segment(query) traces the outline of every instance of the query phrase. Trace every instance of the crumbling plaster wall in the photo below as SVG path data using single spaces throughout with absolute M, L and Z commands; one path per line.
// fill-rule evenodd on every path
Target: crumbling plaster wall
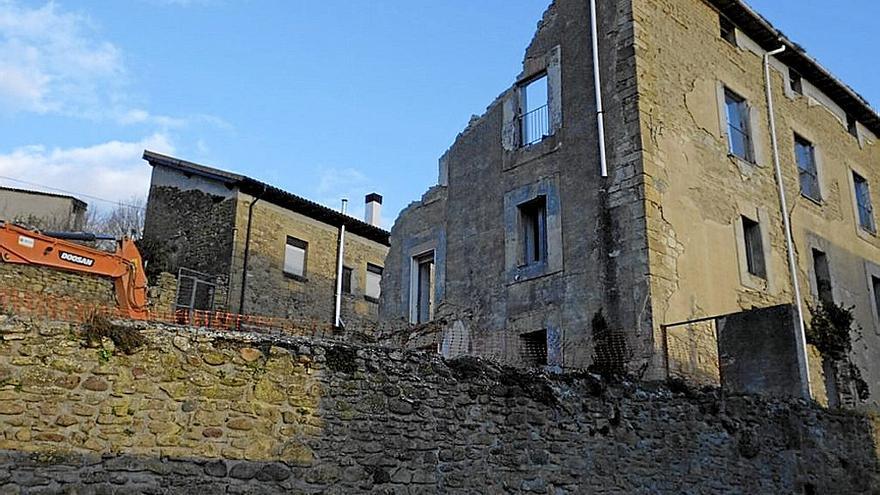
M 774 176 L 760 49 L 739 31 L 740 47 L 733 46 L 719 36 L 718 12 L 701 0 L 634 0 L 640 111 L 647 181 L 645 189 L 651 268 L 651 288 L 656 332 L 660 324 L 790 302 L 792 297 L 778 197 Z M 880 348 L 880 337 L 864 265 L 880 261 L 880 238 L 858 231 L 853 204 L 851 170 L 857 170 L 874 186 L 880 186 L 880 153 L 875 138 L 862 127 L 860 141 L 848 134 L 840 111 L 805 80 L 805 97 L 788 90 L 787 68 L 774 62 L 772 76 L 782 169 L 792 217 L 800 280 L 806 300 L 811 301 L 811 238 L 821 238 L 829 257 L 836 297 L 841 304 L 853 306 L 866 338 L 856 344 L 854 359 L 867 374 L 875 398 L 880 392 L 880 372 L 873 357 Z M 719 94 L 724 84 L 745 97 L 751 107 L 757 166 L 728 157 L 725 124 Z M 743 214 L 762 222 L 769 278 L 765 282 L 742 275 L 743 255 L 737 226 Z M 799 187 L 793 140 L 795 131 L 816 144 L 823 201 L 818 204 L 798 194 Z
M 647 241 L 645 237 L 639 131 L 631 15 L 629 1 L 603 2 L 599 11 L 600 53 L 605 89 L 610 178 L 600 178 L 587 1 L 557 0 L 548 8 L 527 51 L 518 82 L 548 71 L 552 135 L 529 147 L 517 146 L 516 115 L 519 103 L 518 85 L 504 92 L 481 117 L 473 119 L 441 160 L 441 184 L 446 186 L 445 223 L 446 250 L 444 316 L 461 319 L 480 342 L 476 351 L 516 362 L 519 357 L 519 334 L 547 329 L 551 357 L 564 367 L 586 367 L 594 360 L 590 320 L 601 310 L 616 330 L 626 334 L 633 372 L 643 369 L 652 349 L 647 281 Z M 514 273 L 504 255 L 517 227 L 506 208 L 516 208 L 515 201 L 505 206 L 505 197 L 530 188 L 548 193 L 548 238 L 561 240 L 549 246 L 551 267 L 541 273 Z M 420 209 L 404 212 L 400 225 L 424 224 L 434 212 L 413 220 L 405 217 L 423 215 Z M 404 242 L 411 233 L 407 227 L 392 231 L 392 244 Z M 406 280 L 385 286 L 407 292 Z M 396 306 L 396 314 L 402 316 L 406 308 Z
M 244 313 L 285 318 L 296 321 L 332 324 L 334 316 L 338 235 L 339 229 L 265 201 L 257 201 L 253 209 Z M 352 294 L 343 295 L 342 317 L 347 326 L 364 330 L 374 328 L 378 317 L 378 302 L 365 299 L 366 263 L 383 266 L 388 247 L 348 232 L 346 236 L 344 265 L 353 269 L 352 282 Z M 235 223 L 235 245 L 230 275 L 229 307 L 238 312 L 241 292 L 241 283 L 249 210 L 254 197 L 244 194 L 238 194 Z M 308 242 L 305 280 L 287 276 L 283 273 L 285 249 L 288 236 Z
M 109 340 L 90 348 L 77 337 L 78 328 L 63 324 L 40 324 L 0 315 L 0 493 L 121 493 L 557 493 L 874 493 L 880 486 L 876 422 L 854 413 L 827 411 L 801 401 L 730 396 L 630 383 L 608 384 L 586 374 L 549 378 L 471 360 L 445 361 L 435 356 L 375 347 L 352 347 L 337 343 L 162 326 L 141 327 L 146 344 L 129 356 L 117 350 Z

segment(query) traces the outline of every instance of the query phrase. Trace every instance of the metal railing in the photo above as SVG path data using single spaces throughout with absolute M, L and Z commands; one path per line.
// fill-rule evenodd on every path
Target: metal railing
M 542 141 L 545 137 L 550 135 L 550 129 L 549 106 L 545 105 L 524 114 L 519 117 L 519 123 L 521 142 L 522 146 L 528 146 Z

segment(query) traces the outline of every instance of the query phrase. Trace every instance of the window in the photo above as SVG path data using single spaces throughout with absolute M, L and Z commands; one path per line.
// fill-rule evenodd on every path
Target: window
M 857 120 L 851 115 L 847 114 L 846 118 L 847 120 L 847 129 L 848 133 L 857 138 L 859 137 L 858 131 Z
M 728 129 L 729 153 L 749 162 L 754 162 L 754 156 L 750 131 L 749 114 L 749 109 L 746 100 L 729 90 L 725 89 L 725 101 Z
M 520 335 L 520 354 L 522 362 L 525 366 L 532 367 L 546 366 L 548 364 L 547 345 L 547 334 L 546 329 L 534 332 L 526 333 Z
M 734 25 L 730 20 L 723 16 L 720 16 L 720 34 L 721 38 L 725 40 L 733 46 L 737 46 L 736 29 Z
M 789 75 L 790 87 L 792 91 L 798 94 L 803 94 L 803 82 L 802 77 L 799 73 L 789 67 Z
M 522 259 L 520 265 L 527 266 L 547 262 L 546 196 L 540 196 L 519 206 L 520 218 Z
M 763 250 L 763 245 L 760 224 L 746 217 L 742 217 L 742 222 L 746 256 L 747 268 L 749 273 L 760 278 L 766 278 L 766 269 Z
M 353 270 L 348 267 L 342 267 L 342 292 L 346 294 L 352 294 L 352 284 Z
M 304 278 L 306 274 L 306 266 L 308 243 L 302 240 L 288 236 L 286 242 L 285 251 L 283 272 L 287 275 L 297 278 Z
M 880 278 L 871 275 L 871 280 L 873 292 L 874 300 L 874 306 L 875 312 L 880 318 Z
M 418 256 L 413 259 L 414 263 L 413 294 L 415 297 L 413 310 L 413 323 L 425 323 L 433 320 L 434 306 L 434 283 L 435 273 L 434 266 L 435 264 L 434 251 Z
M 853 171 L 853 179 L 860 227 L 867 231 L 875 233 L 875 225 L 868 181 L 858 174 Z
M 527 146 L 539 142 L 550 134 L 548 79 L 546 74 L 532 80 L 520 88 L 521 110 L 520 124 L 521 144 Z
M 822 302 L 833 303 L 833 293 L 829 266 L 826 254 L 818 249 L 813 249 L 812 253 L 813 257 L 813 268 L 816 281 L 816 286 L 818 298 Z
M 807 140 L 795 135 L 795 151 L 797 164 L 798 168 L 801 194 L 817 201 L 821 200 L 815 155 L 815 147 Z
M 367 264 L 365 291 L 365 297 L 370 300 L 378 301 L 381 294 L 381 281 L 383 272 L 383 268 L 379 266 L 371 264 Z

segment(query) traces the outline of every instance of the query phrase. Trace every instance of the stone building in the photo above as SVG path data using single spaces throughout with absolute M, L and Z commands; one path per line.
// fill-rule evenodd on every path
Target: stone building
M 49 193 L 39 191 L 25 190 L 0 186 L 0 220 L 23 223 L 36 227 L 52 230 L 77 231 L 83 229 L 87 207 L 86 203 L 72 196 Z
M 611 364 L 652 379 L 680 373 L 703 373 L 705 381 L 718 381 L 719 368 L 730 364 L 715 342 L 716 334 L 748 345 L 756 327 L 743 317 L 725 326 L 726 316 L 794 304 L 794 279 L 800 286 L 805 320 L 811 320 L 807 305 L 826 299 L 852 308 L 860 331 L 849 357 L 861 370 L 874 398 L 880 397 L 880 248 L 870 195 L 880 182 L 880 118 L 865 101 L 740 0 L 599 0 L 596 13 L 598 35 L 594 37 L 588 0 L 556 0 L 545 13 L 514 83 L 459 135 L 439 163 L 439 183 L 404 211 L 395 223 L 383 284 L 382 317 L 417 324 L 433 320 L 446 329 L 440 348 L 447 352 L 493 353 L 513 362 L 569 368 Z M 790 360 L 802 394 L 811 376 L 813 397 L 826 393 L 815 349 L 806 349 L 796 317 L 760 335 L 782 341 L 789 354 L 776 356 L 766 342 L 753 341 L 756 367 Z M 780 184 L 790 213 L 796 280 L 789 266 Z M 771 108 L 765 86 L 764 57 L 769 61 Z M 776 181 L 775 142 L 782 181 Z
M 178 304 L 183 307 L 194 304 L 237 313 L 277 317 L 305 322 L 335 323 L 338 242 L 341 225 L 346 227 L 342 281 L 342 322 L 363 329 L 372 329 L 377 319 L 380 282 L 389 245 L 389 234 L 378 226 L 361 221 L 249 177 L 146 151 L 143 157 L 153 168 L 144 229 L 145 255 L 150 273 L 167 272 L 181 274 Z M 197 294 L 191 298 L 183 293 L 192 283 L 191 277 L 217 285 L 212 294 Z M 376 223 L 382 196 L 372 194 L 367 197 L 367 216 Z

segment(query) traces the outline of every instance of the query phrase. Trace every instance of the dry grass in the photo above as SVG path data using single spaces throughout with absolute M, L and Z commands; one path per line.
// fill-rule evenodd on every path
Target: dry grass
M 136 329 L 113 324 L 106 316 L 98 313 L 93 313 L 82 327 L 81 335 L 85 340 L 88 345 L 100 345 L 101 341 L 104 337 L 109 338 L 114 344 L 116 348 L 126 354 L 132 354 L 147 343 L 147 339 Z

